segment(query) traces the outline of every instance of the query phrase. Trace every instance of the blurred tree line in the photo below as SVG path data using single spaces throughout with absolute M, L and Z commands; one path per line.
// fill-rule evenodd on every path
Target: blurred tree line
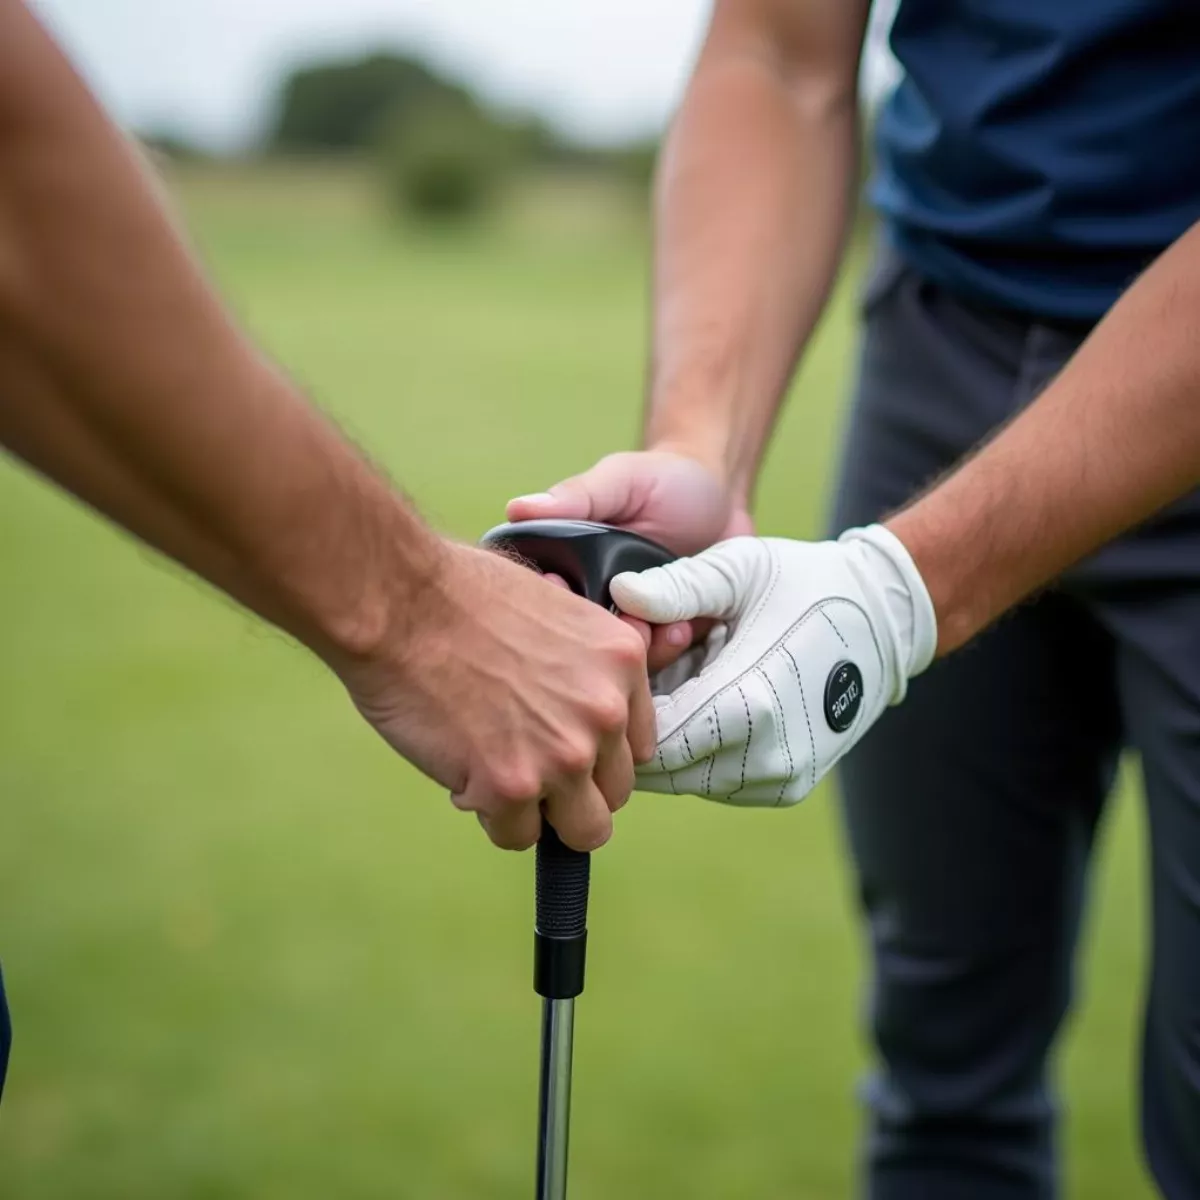
M 274 120 L 258 150 L 266 156 L 358 157 L 369 162 L 392 211 L 427 219 L 462 219 L 481 213 L 512 179 L 531 174 L 569 173 L 596 178 L 623 189 L 644 206 L 651 186 L 658 152 L 657 138 L 644 138 L 616 146 L 595 147 L 570 138 L 537 116 L 501 111 L 466 86 L 414 55 L 378 51 L 355 58 L 313 62 L 293 69 L 282 81 Z M 163 156 L 177 161 L 204 158 L 203 153 L 170 130 L 144 134 L 142 141 Z M 868 110 L 862 146 L 860 192 L 872 169 L 871 114 Z M 869 236 L 873 222 L 867 206 L 860 205 L 856 234 Z
M 651 182 L 656 146 L 652 140 L 601 149 L 574 142 L 537 117 L 500 112 L 464 85 L 417 58 L 396 53 L 377 53 L 354 59 L 312 63 L 293 70 L 282 83 L 276 120 L 266 139 L 265 152 L 278 155 L 369 156 L 388 200 L 395 209 L 423 217 L 460 218 L 476 214 L 489 204 L 508 180 L 522 172 L 541 171 L 592 173 L 645 193 Z

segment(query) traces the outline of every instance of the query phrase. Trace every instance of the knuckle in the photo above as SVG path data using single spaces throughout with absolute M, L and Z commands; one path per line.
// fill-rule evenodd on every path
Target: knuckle
M 606 733 L 615 733 L 624 728 L 628 718 L 628 706 L 625 697 L 615 690 L 599 692 L 592 697 L 591 708 L 593 722 L 600 731 Z
M 512 766 L 505 768 L 499 768 L 493 772 L 489 782 L 489 791 L 504 805 L 524 805 L 536 802 L 540 799 L 542 788 L 539 773 L 526 766 Z
M 642 667 L 646 660 L 646 646 L 641 634 L 622 621 L 613 635 L 611 654 L 624 667 Z
M 590 771 L 595 761 L 595 748 L 590 740 L 580 739 L 564 741 L 559 747 L 555 756 L 556 765 L 562 773 L 571 775 L 580 774 Z

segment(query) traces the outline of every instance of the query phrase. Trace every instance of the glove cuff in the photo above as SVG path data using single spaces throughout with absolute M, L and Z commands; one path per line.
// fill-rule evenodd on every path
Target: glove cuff
M 896 535 L 879 523 L 865 527 L 851 529 L 840 535 L 839 542 L 865 542 L 884 555 L 905 589 L 911 608 L 911 638 L 907 647 L 908 657 L 904 665 L 907 677 L 911 678 L 923 672 L 932 662 L 937 644 L 937 620 L 933 604 L 923 580 L 908 550 Z

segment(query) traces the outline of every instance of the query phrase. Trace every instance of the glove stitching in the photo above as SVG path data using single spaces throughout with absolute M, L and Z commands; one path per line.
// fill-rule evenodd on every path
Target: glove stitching
M 772 694 L 775 707 L 778 715 L 780 731 L 787 760 L 788 768 L 788 775 L 781 784 L 779 796 L 776 802 L 776 808 L 782 801 L 787 785 L 791 780 L 794 774 L 794 762 L 787 734 L 786 717 L 778 693 L 763 667 L 759 667 L 755 670 L 767 684 Z
M 677 794 L 673 777 L 673 773 L 666 768 L 661 744 L 658 749 L 658 759 L 661 770 L 666 774 L 673 794 Z
M 816 786 L 816 776 L 817 754 L 809 711 L 799 668 L 792 654 L 785 645 L 781 648 L 791 662 L 795 673 L 804 712 L 810 745 L 811 757 L 811 779 L 810 790 Z
M 847 649 L 849 649 L 848 644 L 833 621 L 826 613 L 822 612 L 822 615 L 842 644 Z
M 716 692 L 705 702 L 714 704 L 732 688 L 736 686 L 760 664 L 783 645 L 787 639 L 807 622 L 815 617 L 823 614 L 823 609 L 842 602 L 855 609 L 862 615 L 869 631 L 879 667 L 883 670 L 884 659 L 871 619 L 863 606 L 850 597 L 839 595 L 825 598 L 814 605 L 782 633 L 771 646 L 766 649 L 758 659 Z M 696 709 L 684 715 L 674 727 L 663 736 L 663 741 L 677 733 L 681 727 L 693 718 L 700 709 Z M 660 711 L 664 714 L 676 706 L 676 697 L 682 698 L 679 690 L 671 698 L 669 705 Z M 732 647 L 734 642 L 722 650 L 722 657 L 728 655 L 732 657 Z M 691 685 L 700 685 L 701 676 L 684 686 L 692 690 Z
M 686 726 L 684 726 L 681 731 L 688 757 L 688 764 L 691 765 L 695 763 L 695 757 L 690 744 L 686 731 Z
M 711 716 L 716 729 L 717 741 L 717 750 L 709 760 L 706 788 L 707 793 L 711 796 L 711 782 L 716 756 L 723 751 L 723 737 L 719 717 L 719 713 L 715 702 L 711 707 Z
M 705 795 L 711 794 L 711 782 L 716 753 L 709 756 L 704 786 Z M 706 712 L 710 732 L 714 727 L 716 715 L 715 705 Z M 721 742 L 719 722 L 715 723 L 718 754 L 721 748 Z
M 743 752 L 741 767 L 741 780 L 738 788 L 728 794 L 727 799 L 731 799 L 746 786 L 746 767 L 753 730 L 753 723 L 748 703 L 739 682 L 737 686 L 738 693 L 742 700 L 747 719 L 747 734 Z

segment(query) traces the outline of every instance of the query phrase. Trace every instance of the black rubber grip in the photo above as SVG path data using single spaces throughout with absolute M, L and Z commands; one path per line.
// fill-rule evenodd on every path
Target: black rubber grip
M 629 531 L 583 521 L 544 520 L 499 526 L 485 534 L 481 545 L 516 555 L 541 572 L 559 574 L 573 591 L 589 600 L 610 608 L 609 583 L 621 571 L 640 571 L 670 563 L 674 556 L 666 549 Z M 571 999 L 583 991 L 586 948 L 586 925 L 591 856 L 565 846 L 554 829 L 543 819 L 541 837 L 536 848 L 535 956 L 534 983 L 537 993 L 550 999 Z
M 537 932 L 553 938 L 569 938 L 579 936 L 586 932 L 586 925 L 590 870 L 590 855 L 567 847 L 550 824 L 543 820 L 542 834 L 536 848 L 535 911 Z
M 539 995 L 551 999 L 569 999 L 581 994 L 584 986 L 587 930 L 586 925 L 590 871 L 590 855 L 567 847 L 550 824 L 543 819 L 541 836 L 536 848 L 534 989 Z

